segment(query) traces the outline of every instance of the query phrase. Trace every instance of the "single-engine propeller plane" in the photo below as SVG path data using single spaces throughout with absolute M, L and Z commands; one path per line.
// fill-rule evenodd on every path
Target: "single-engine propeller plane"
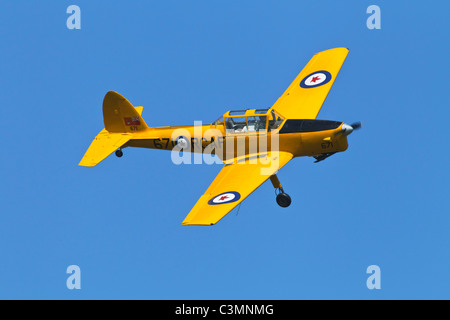
M 270 179 L 277 193 L 276 200 L 281 207 L 288 207 L 291 203 L 290 196 L 286 194 L 276 175 L 277 171 L 295 157 L 308 156 L 314 157 L 316 162 L 322 161 L 336 153 L 345 151 L 348 147 L 347 136 L 362 126 L 360 122 L 349 125 L 339 121 L 320 120 L 316 118 L 348 54 L 348 48 L 336 48 L 316 53 L 306 66 L 270 109 L 259 109 L 228 111 L 216 121 L 207 125 L 168 127 L 148 127 L 141 115 L 144 107 L 135 107 L 121 95 L 113 91 L 107 93 L 103 102 L 104 129 L 96 136 L 79 164 L 80 166 L 93 167 L 115 151 L 116 157 L 122 157 L 124 148 L 131 147 L 170 150 L 183 154 L 183 151 L 214 154 L 224 162 L 224 167 L 184 220 L 182 225 L 213 225 L 238 205 L 264 182 Z

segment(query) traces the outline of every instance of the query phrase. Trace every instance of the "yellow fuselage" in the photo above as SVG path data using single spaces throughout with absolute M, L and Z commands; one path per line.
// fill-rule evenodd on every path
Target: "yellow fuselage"
M 177 138 L 181 136 L 190 141 L 190 146 L 182 150 L 197 153 L 209 152 L 215 154 L 221 158 L 230 159 L 263 151 L 286 151 L 292 153 L 294 157 L 309 156 L 314 156 L 327 153 L 332 153 L 345 151 L 348 146 L 346 135 L 338 134 L 342 129 L 342 123 L 335 129 L 310 132 L 283 132 L 283 123 L 278 129 L 271 131 L 227 134 L 224 129 L 214 125 L 163 127 L 154 127 L 144 131 L 134 133 L 133 138 L 126 143 L 123 147 L 135 147 L 164 150 L 173 150 L 177 143 Z

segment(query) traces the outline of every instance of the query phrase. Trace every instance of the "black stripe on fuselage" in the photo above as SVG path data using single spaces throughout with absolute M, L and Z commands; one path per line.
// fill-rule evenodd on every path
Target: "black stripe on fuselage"
M 297 133 L 314 132 L 337 129 L 343 123 L 338 121 L 323 120 L 307 119 L 288 119 L 283 126 L 279 132 L 280 134 L 287 133 Z

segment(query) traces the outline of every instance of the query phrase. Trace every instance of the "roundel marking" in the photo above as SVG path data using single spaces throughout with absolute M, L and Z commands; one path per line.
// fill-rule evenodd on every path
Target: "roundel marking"
M 332 78 L 332 75 L 328 71 L 322 70 L 321 71 L 317 71 L 310 74 L 304 78 L 303 79 L 300 83 L 300 87 L 307 89 L 309 88 L 313 88 L 324 85 L 329 82 Z
M 189 144 L 189 143 L 186 137 L 183 136 L 179 136 L 176 140 L 176 145 L 177 145 L 181 148 L 183 149 L 187 147 Z
M 239 200 L 241 196 L 240 195 L 238 192 L 232 191 L 228 191 L 230 192 L 225 192 L 218 195 L 210 199 L 208 202 L 209 205 L 217 205 L 234 202 Z

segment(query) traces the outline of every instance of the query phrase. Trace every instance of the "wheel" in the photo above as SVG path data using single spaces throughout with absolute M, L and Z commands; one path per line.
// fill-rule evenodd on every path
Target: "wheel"
M 279 193 L 276 198 L 276 201 L 279 206 L 284 208 L 289 207 L 291 203 L 291 199 L 289 195 L 285 193 Z
M 121 151 L 120 149 L 116 151 L 115 154 L 116 156 L 120 158 L 121 156 L 122 158 L 123 154 L 122 149 Z

